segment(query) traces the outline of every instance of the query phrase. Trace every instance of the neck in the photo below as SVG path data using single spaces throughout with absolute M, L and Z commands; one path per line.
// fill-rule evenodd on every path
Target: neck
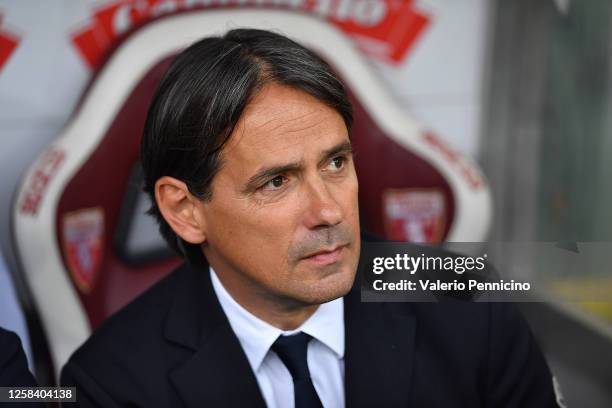
M 289 311 L 285 310 L 277 311 L 271 309 L 263 310 L 250 310 L 245 305 L 241 304 L 247 310 L 260 319 L 265 321 L 271 325 L 285 331 L 295 330 L 299 327 L 318 309 L 319 305 L 309 305 L 304 307 L 299 310 Z

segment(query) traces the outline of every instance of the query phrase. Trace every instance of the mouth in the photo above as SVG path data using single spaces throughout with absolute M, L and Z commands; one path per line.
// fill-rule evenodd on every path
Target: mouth
M 325 265 L 332 264 L 339 261 L 344 251 L 348 244 L 341 244 L 343 245 L 338 245 L 332 248 L 320 250 L 314 253 L 310 254 L 303 258 L 303 260 L 314 263 L 318 265 Z

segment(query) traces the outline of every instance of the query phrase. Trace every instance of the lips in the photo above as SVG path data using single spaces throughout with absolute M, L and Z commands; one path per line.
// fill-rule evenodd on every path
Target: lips
M 341 257 L 343 252 L 347 245 L 345 243 L 344 245 L 340 245 L 330 249 L 326 249 L 320 250 L 303 258 L 308 261 L 323 265 L 337 262 Z

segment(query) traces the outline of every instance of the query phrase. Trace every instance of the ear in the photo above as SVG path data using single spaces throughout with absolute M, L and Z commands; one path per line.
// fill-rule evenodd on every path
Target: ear
M 184 240 L 193 244 L 202 244 L 206 239 L 206 230 L 204 218 L 200 213 L 201 209 L 199 205 L 200 200 L 190 193 L 185 183 L 172 177 L 164 176 L 157 180 L 155 184 L 155 197 L 159 210 L 174 232 Z

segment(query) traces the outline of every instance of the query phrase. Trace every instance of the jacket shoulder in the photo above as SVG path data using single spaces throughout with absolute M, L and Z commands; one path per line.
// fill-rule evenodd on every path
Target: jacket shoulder
M 13 332 L 0 328 L 0 386 L 37 386 L 36 381 L 28 369 L 27 360 L 20 341 L 19 337 Z
M 183 264 L 170 273 L 104 321 L 92 334 L 74 353 L 69 360 L 85 367 L 95 367 L 99 365 L 109 364 L 113 361 L 123 361 L 130 356 L 136 358 L 149 347 L 156 343 L 161 342 L 165 319 L 176 293 L 185 282 L 187 266 Z
M 62 369 L 61 382 L 62 386 L 77 386 L 81 400 L 105 406 L 120 406 L 133 404 L 149 406 L 167 401 L 168 395 L 166 391 L 165 368 L 166 362 L 163 355 L 164 331 L 167 316 L 179 291 L 189 283 L 188 267 L 183 264 L 106 320 L 95 330 L 87 341 L 76 350 Z

